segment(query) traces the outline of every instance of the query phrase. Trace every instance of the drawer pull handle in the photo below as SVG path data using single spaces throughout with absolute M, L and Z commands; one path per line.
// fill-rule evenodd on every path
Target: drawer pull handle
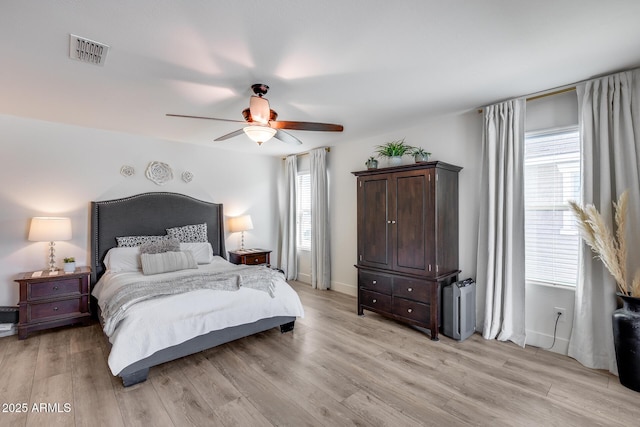
M 59 289 L 59 287 L 58 286 L 54 286 L 53 289 L 54 291 Z
M 259 262 L 259 259 L 257 258 L 256 257 L 255 262 Z
M 376 282 L 378 281 L 374 280 L 372 282 L 374 285 L 378 283 Z
M 375 299 L 373 299 L 372 302 L 375 303 L 378 301 Z
M 412 292 L 413 289 L 411 288 L 406 289 L 409 291 L 407 292 Z
M 60 309 L 58 307 L 54 307 L 53 310 L 53 311 L 57 311 Z
M 408 311 L 408 313 L 412 313 L 413 310 L 410 308 L 406 311 Z

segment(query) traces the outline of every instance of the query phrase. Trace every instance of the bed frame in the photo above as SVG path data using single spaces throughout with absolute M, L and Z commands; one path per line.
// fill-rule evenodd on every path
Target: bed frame
M 92 287 L 105 272 L 104 259 L 108 250 L 116 246 L 116 236 L 145 235 L 165 235 L 168 228 L 194 224 L 207 223 L 208 239 L 212 246 L 214 255 L 218 255 L 226 259 L 223 208 L 222 204 L 211 203 L 180 194 L 164 192 L 153 192 L 107 201 L 96 201 L 91 203 L 91 281 Z M 235 326 L 196 337 L 181 344 L 161 350 L 148 357 L 125 368 L 118 374 L 126 387 L 146 380 L 150 367 L 186 356 L 244 337 L 279 326 L 283 333 L 293 330 L 296 317 L 275 317 L 260 320 L 250 324 Z M 96 301 L 92 299 L 92 308 L 102 322 Z

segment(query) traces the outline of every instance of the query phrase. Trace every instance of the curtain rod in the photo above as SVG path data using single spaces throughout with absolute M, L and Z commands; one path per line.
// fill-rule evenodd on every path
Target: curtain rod
M 309 155 L 310 153 L 310 151 L 305 151 L 307 152 L 297 153 L 299 154 L 294 154 L 292 155 L 298 156 L 302 156 Z M 331 150 L 331 148 L 329 147 L 324 147 L 324 148 L 326 152 L 330 152 Z M 285 160 L 286 158 L 287 157 L 283 157 L 282 160 Z
M 553 90 L 549 92 L 541 93 L 537 95 L 531 95 L 525 98 L 527 102 L 543 98 L 560 94 L 569 92 L 574 91 L 576 90 L 576 86 L 571 86 L 560 89 L 554 90 Z M 483 109 L 481 107 L 479 110 L 478 108 L 478 113 L 482 113 Z

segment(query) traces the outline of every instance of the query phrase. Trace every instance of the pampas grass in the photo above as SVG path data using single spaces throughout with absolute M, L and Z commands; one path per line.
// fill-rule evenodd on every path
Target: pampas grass
M 626 263 L 628 250 L 626 240 L 626 223 L 628 199 L 628 192 L 624 191 L 614 205 L 616 230 L 615 237 L 607 226 L 602 216 L 592 204 L 588 204 L 583 208 L 573 201 L 569 201 L 569 205 L 576 216 L 581 236 L 603 263 L 614 278 L 619 292 L 626 295 L 640 295 L 640 272 L 637 272 L 630 287 L 627 286 L 627 278 Z

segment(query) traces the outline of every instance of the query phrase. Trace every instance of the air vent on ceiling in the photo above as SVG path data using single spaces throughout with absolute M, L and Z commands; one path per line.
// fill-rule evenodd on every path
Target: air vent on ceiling
M 70 33 L 69 44 L 69 55 L 71 59 L 75 59 L 79 61 L 101 66 L 104 65 L 109 46 L 101 43 L 84 38 L 71 34 Z

